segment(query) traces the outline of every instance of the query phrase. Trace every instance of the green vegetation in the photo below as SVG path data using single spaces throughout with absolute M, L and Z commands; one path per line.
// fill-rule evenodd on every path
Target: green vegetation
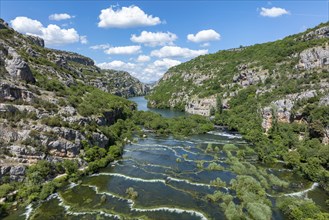
M 138 196 L 138 192 L 135 191 L 133 187 L 129 187 L 128 189 L 127 187 L 126 193 L 129 199 L 133 199 L 133 200 L 137 198 Z
M 267 86 L 273 85 L 275 80 L 275 90 L 276 94 L 270 94 L 272 99 L 273 95 L 281 95 L 301 91 L 303 84 L 299 80 L 305 81 L 305 79 L 289 79 L 287 82 L 287 72 L 293 74 L 297 74 L 296 69 L 294 72 L 293 68 L 299 61 L 291 56 L 313 46 L 323 46 L 327 41 L 327 39 L 298 40 L 305 33 L 289 36 L 281 40 L 262 44 L 257 44 L 252 46 L 246 47 L 241 50 L 225 50 L 209 55 L 200 56 L 190 61 L 171 68 L 167 72 L 172 75 L 167 81 L 162 81 L 148 97 L 148 99 L 154 101 L 159 108 L 169 108 L 169 99 L 174 98 L 171 94 L 180 94 L 182 87 L 186 91 L 191 91 L 191 95 L 196 95 L 200 97 L 206 97 L 212 95 L 217 95 L 217 100 L 222 101 L 221 96 L 226 92 L 232 92 L 236 91 L 241 87 L 237 85 L 232 87 L 226 85 L 232 83 L 232 78 L 238 71 L 238 65 L 249 64 L 249 68 L 258 71 L 264 70 L 269 77 L 264 83 Z M 191 80 L 184 80 L 182 74 L 191 73 L 192 75 L 194 71 L 205 76 L 212 76 L 211 80 L 203 81 L 202 86 L 195 85 Z M 184 110 L 185 103 L 179 101 L 174 108 Z M 328 25 L 328 22 L 317 27 Z M 318 81 L 321 79 L 316 77 L 313 79 Z
M 217 107 L 211 110 L 215 115 L 215 123 L 219 125 L 226 125 L 232 130 L 236 130 L 248 141 L 253 144 L 252 150 L 243 150 L 233 145 L 224 145 L 223 150 L 227 155 L 227 161 L 232 171 L 240 176 L 231 184 L 236 189 L 238 198 L 241 200 L 241 204 L 232 202 L 225 203 L 225 214 L 228 219 L 243 219 L 246 211 L 251 219 L 271 219 L 270 205 L 262 189 L 269 189 L 273 186 L 287 188 L 288 182 L 281 180 L 276 176 L 254 166 L 252 162 L 273 163 L 283 160 L 286 167 L 302 174 L 311 181 L 318 182 L 325 190 L 329 191 L 329 146 L 322 143 L 322 139 L 326 137 L 326 130 L 329 125 L 329 106 L 320 105 L 320 99 L 327 94 L 327 87 L 321 86 L 321 82 L 328 82 L 328 70 L 324 68 L 318 68 L 307 70 L 297 69 L 299 57 L 295 55 L 306 49 L 318 46 L 325 48 L 328 44 L 328 38 L 316 38 L 305 40 L 302 36 L 329 23 L 325 23 L 303 33 L 290 36 L 278 41 L 254 45 L 237 50 L 223 51 L 208 55 L 200 56 L 190 61 L 169 69 L 167 79 L 161 81 L 151 94 L 147 97 L 150 102 L 161 108 L 169 108 L 170 104 L 177 103 L 174 107 L 179 110 L 184 110 L 186 103 L 177 94 L 187 94 L 191 97 L 196 96 L 201 98 L 216 95 Z M 324 219 L 329 218 L 320 212 L 313 202 L 296 199 L 292 199 L 280 207 L 289 219 Z M 312 90 L 317 91 L 316 97 L 296 100 L 293 104 L 289 120 L 293 123 L 283 123 L 276 115 L 277 110 L 271 102 L 288 97 L 287 95 Z M 245 70 L 261 74 L 265 80 L 255 82 L 248 86 L 242 86 L 237 80 L 240 72 Z M 272 127 L 266 133 L 262 127 L 262 108 L 272 106 Z M 192 75 L 197 78 L 197 73 L 210 79 L 203 81 L 201 85 L 197 85 L 191 80 L 186 80 L 186 76 Z M 218 192 L 208 198 L 213 201 L 220 201 L 222 193 Z M 224 109 L 222 104 L 229 94 L 234 94 L 226 105 L 229 109 Z M 206 148 L 205 153 L 214 153 L 214 148 L 210 143 Z M 197 163 L 199 169 L 203 169 L 203 164 Z
M 312 200 L 304 200 L 291 197 L 286 197 L 279 200 L 279 201 L 278 205 L 288 219 L 294 220 L 295 219 L 302 220 L 311 219 L 318 220 L 322 220 L 329 219 L 329 213 L 324 213 L 318 208 Z
M 171 134 L 175 136 L 185 137 L 190 135 L 204 133 L 213 129 L 213 123 L 208 119 L 204 117 L 196 115 L 189 116 L 187 117 L 185 116 L 173 118 L 164 118 L 160 115 L 152 112 L 144 112 L 140 111 L 142 112 L 137 112 L 133 115 L 132 119 L 136 124 L 152 130 L 158 134 L 166 135 Z
M 210 185 L 218 187 L 225 187 L 226 185 L 227 184 L 218 177 L 214 180 L 210 181 Z

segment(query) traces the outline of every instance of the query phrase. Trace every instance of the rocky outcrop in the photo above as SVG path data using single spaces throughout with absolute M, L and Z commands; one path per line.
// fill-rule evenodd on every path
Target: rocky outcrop
M 328 38 L 329 36 L 329 28 L 328 26 L 324 26 L 326 27 L 319 28 L 304 35 L 302 35 L 301 39 L 304 40 L 310 40 L 315 39 Z
M 2 165 L 5 164 L 0 162 L 0 178 L 5 178 L 3 177 L 8 176 L 11 181 L 23 181 L 23 180 L 25 176 L 26 166 L 22 165 L 16 165 L 12 166 Z
M 321 68 L 329 65 L 329 46 L 324 46 L 326 47 L 318 47 L 310 48 L 305 50 L 300 53 L 300 59 L 299 63 L 297 67 L 300 69 L 306 69 Z
M 250 85 L 254 85 L 260 82 L 264 82 L 267 77 L 267 71 L 261 71 L 257 70 L 256 72 L 256 69 L 248 68 L 248 65 L 244 64 L 243 65 L 239 65 L 238 68 L 239 73 L 235 75 L 234 74 L 233 81 L 235 83 L 237 83 L 243 87 L 246 87 Z
M 38 46 L 43 47 L 45 46 L 44 40 L 42 38 L 35 36 L 29 35 L 25 36 L 34 44 Z
M 86 66 L 94 66 L 94 61 L 90 58 L 83 56 L 82 55 L 71 52 L 61 51 L 57 50 L 53 50 L 53 53 L 56 58 L 57 62 L 62 61 L 68 62 L 69 61 L 73 62 Z
M 210 116 L 211 114 L 211 110 L 216 108 L 216 98 L 214 97 L 202 98 L 204 99 L 196 98 L 196 97 L 187 102 L 187 103 L 185 107 L 185 111 L 191 114 L 196 114 L 206 116 Z
M 90 79 L 89 84 L 102 90 L 118 96 L 126 97 L 143 96 L 149 93 L 150 89 L 150 88 L 147 84 L 141 83 L 137 78 L 133 77 L 128 73 L 123 71 L 107 70 L 103 70 L 97 77 L 93 77 L 93 79 Z
M 277 120 L 279 122 L 285 123 L 289 123 L 296 119 L 292 117 L 292 108 L 293 108 L 296 101 L 301 100 L 307 100 L 317 95 L 317 92 L 314 90 L 310 90 L 312 91 L 308 91 L 300 93 L 287 95 L 284 99 L 277 100 L 272 102 L 271 105 L 266 107 L 261 110 L 262 114 L 262 126 L 266 133 L 272 126 L 272 124 L 273 120 Z
M 326 127 L 324 130 L 324 136 L 322 140 L 322 143 L 328 145 L 329 143 L 329 127 Z
M 15 79 L 22 80 L 27 81 L 25 82 L 35 83 L 35 79 L 32 73 L 28 64 L 23 59 L 16 51 L 16 50 L 11 47 L 7 47 L 7 56 L 5 60 L 5 68 L 11 77 Z
M 103 72 L 95 65 L 93 60 L 75 53 L 45 48 L 44 42 L 41 38 L 33 36 L 25 36 L 16 32 L 0 19 L 0 29 L 8 30 L 1 30 L 0 39 L 0 185 L 6 179 L 22 181 L 26 167 L 37 162 L 38 160 L 61 161 L 65 159 L 73 159 L 84 165 L 82 148 L 85 146 L 107 148 L 113 143 L 113 138 L 103 131 L 102 126 L 110 126 L 120 119 L 125 119 L 135 107 L 133 103 L 121 98 L 99 91 L 95 86 L 107 92 L 125 96 L 145 95 L 149 88 L 125 72 L 110 71 Z M 104 106 L 103 110 L 95 111 L 90 115 L 81 114 L 80 103 L 92 92 L 99 93 L 110 100 L 108 106 Z M 91 88 L 92 82 L 96 82 L 93 88 Z M 91 107 L 87 103 L 83 108 Z
M 17 86 L 10 82 L 0 82 L 0 102 L 7 101 L 21 100 L 25 101 L 30 102 L 34 99 L 34 97 L 33 93 L 27 90 L 26 88 Z
M 8 24 L 9 23 L 7 23 L 2 19 L 0 17 L 0 29 L 9 29 L 10 28 Z

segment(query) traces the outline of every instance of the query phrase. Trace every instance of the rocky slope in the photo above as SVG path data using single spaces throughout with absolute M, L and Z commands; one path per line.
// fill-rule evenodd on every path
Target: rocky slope
M 144 95 L 149 89 L 127 73 L 114 71 L 104 71 L 95 66 L 92 59 L 74 53 L 44 48 L 44 41 L 37 37 L 21 35 L 9 27 L 4 21 L 0 19 L 0 177 L 1 181 L 16 180 L 20 181 L 24 176 L 26 166 L 42 159 L 50 161 L 60 161 L 64 159 L 78 159 L 81 165 L 86 162 L 78 158 L 83 154 L 85 146 L 97 146 L 101 148 L 108 148 L 113 142 L 111 135 L 105 132 L 107 127 L 113 124 L 119 119 L 126 119 L 136 105 L 122 98 L 108 94 L 111 93 L 125 97 L 139 95 Z
M 202 56 L 172 68 L 166 73 L 148 97 L 150 106 L 164 108 L 177 108 L 193 114 L 199 114 L 209 116 L 217 106 L 216 100 L 220 100 L 223 109 L 229 109 L 231 99 L 241 92 L 250 87 L 255 88 L 257 98 L 262 100 L 258 109 L 262 114 L 262 125 L 266 133 L 272 126 L 272 121 L 274 117 L 280 122 L 291 122 L 303 120 L 303 109 L 309 100 L 317 100 L 316 104 L 320 106 L 328 106 L 329 89 L 329 27 L 326 23 L 300 34 L 290 36 L 282 40 L 278 41 L 225 51 L 220 51 L 214 54 Z M 323 139 L 324 143 L 328 143 L 328 136 L 329 128 L 325 128 Z
M 251 142 L 261 161 L 273 163 L 279 161 L 309 179 L 320 184 L 329 193 L 329 70 L 329 23 L 325 23 L 299 34 L 293 35 L 277 41 L 230 50 L 220 51 L 214 54 L 201 56 L 168 70 L 148 97 L 150 106 L 164 108 L 175 108 L 195 114 L 199 114 L 207 116 L 214 115 L 213 120 L 217 123 L 239 131 L 245 139 Z
M 148 94 L 150 90 L 150 86 L 142 83 L 137 79 L 133 77 L 128 73 L 123 71 L 107 70 L 101 70 L 102 75 L 100 76 L 95 75 L 88 77 L 89 84 L 102 90 L 116 95 L 128 98 L 128 97 L 141 96 Z

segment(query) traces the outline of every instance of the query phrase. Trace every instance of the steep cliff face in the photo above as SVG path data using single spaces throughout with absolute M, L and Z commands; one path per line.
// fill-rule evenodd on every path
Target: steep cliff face
M 60 161 L 66 158 L 79 160 L 81 164 L 85 163 L 78 158 L 83 155 L 85 146 L 97 146 L 101 148 L 108 148 L 113 142 L 111 135 L 102 132 L 103 128 L 113 125 L 119 119 L 125 119 L 136 106 L 132 103 L 122 98 L 109 94 L 110 93 L 122 96 L 127 96 L 145 94 L 147 91 L 140 82 L 126 73 L 113 76 L 111 71 L 104 72 L 94 65 L 93 60 L 75 53 L 44 48 L 44 41 L 37 37 L 21 35 L 12 29 L 0 19 L 0 178 L 5 180 L 7 175 L 10 180 L 22 181 L 27 166 L 39 160 Z M 104 84 L 100 87 L 90 79 L 96 79 Z M 130 79 L 135 83 L 123 85 L 125 79 Z M 121 77 L 125 78 L 115 84 L 111 80 Z
M 221 101 L 222 109 L 230 110 L 232 105 L 236 107 L 238 103 L 234 100 L 237 95 L 241 95 L 246 91 L 255 90 L 253 97 L 257 104 L 258 113 L 261 119 L 264 132 L 268 132 L 272 127 L 273 122 L 286 123 L 296 122 L 301 123 L 310 123 L 310 117 L 307 112 L 307 105 L 311 104 L 314 109 L 326 106 L 329 89 L 329 27 L 327 22 L 300 34 L 290 36 L 278 41 L 230 50 L 217 52 L 217 53 L 198 57 L 190 61 L 169 69 L 148 97 L 150 107 L 177 108 L 193 114 L 211 115 L 211 109 L 217 105 L 215 96 Z M 327 143 L 326 132 L 322 132 L 323 143 Z M 326 129 L 327 123 L 323 121 L 323 125 Z
M 128 73 L 123 71 L 107 70 L 102 70 L 102 75 L 101 77 L 97 76 L 91 77 L 89 80 L 89 84 L 109 93 L 128 98 L 129 97 L 139 96 L 143 96 L 149 93 L 150 89 L 151 88 L 147 85 L 142 83 L 137 79 L 133 77 Z

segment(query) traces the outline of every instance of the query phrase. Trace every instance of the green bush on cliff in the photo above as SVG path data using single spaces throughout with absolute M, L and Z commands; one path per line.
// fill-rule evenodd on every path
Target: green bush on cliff
M 86 116 L 103 114 L 105 112 L 111 112 L 114 114 L 120 114 L 120 118 L 124 119 L 131 115 L 131 111 L 133 108 L 133 104 L 129 101 L 127 100 L 110 94 L 97 89 L 96 89 L 87 94 L 84 98 L 82 102 L 78 106 L 78 111 L 81 115 Z

